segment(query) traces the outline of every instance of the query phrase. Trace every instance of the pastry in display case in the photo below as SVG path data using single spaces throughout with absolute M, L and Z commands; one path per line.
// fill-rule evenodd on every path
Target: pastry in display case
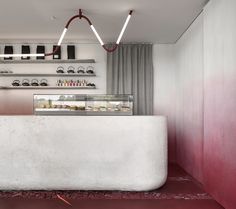
M 99 95 L 101 94 L 93 95 L 69 94 L 63 94 L 57 95 L 53 94 L 49 95 L 41 94 L 34 94 L 34 113 L 37 115 L 96 115 L 112 115 L 110 116 L 117 115 L 133 115 L 133 95 Z

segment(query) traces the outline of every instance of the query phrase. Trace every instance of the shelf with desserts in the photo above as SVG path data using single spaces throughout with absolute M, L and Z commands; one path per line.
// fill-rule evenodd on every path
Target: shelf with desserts
M 93 83 L 89 82 L 86 80 L 85 79 L 81 80 L 69 80 L 65 79 L 61 80 L 57 80 L 56 84 L 52 86 L 48 83 L 47 79 L 44 78 L 40 80 L 36 79 L 28 80 L 30 79 L 23 79 L 22 81 L 18 80 L 14 80 L 11 85 L 12 86 L 0 86 L 0 89 L 95 89 L 96 87 L 97 86 Z
M 34 94 L 34 113 L 38 115 L 133 115 L 133 95 L 102 95 L 100 94 L 96 95 L 88 94 L 90 95 L 78 94 L 59 94 L 61 95 L 53 94 L 48 95 L 42 94 Z

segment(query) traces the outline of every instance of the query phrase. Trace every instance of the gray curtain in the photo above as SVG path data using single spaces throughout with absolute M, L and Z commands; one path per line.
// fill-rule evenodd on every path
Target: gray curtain
M 153 115 L 153 69 L 152 48 L 152 44 L 121 44 L 115 52 L 111 53 L 107 53 L 107 94 L 132 94 L 134 97 L 134 115 Z M 109 47 L 113 46 L 110 43 L 108 46 Z

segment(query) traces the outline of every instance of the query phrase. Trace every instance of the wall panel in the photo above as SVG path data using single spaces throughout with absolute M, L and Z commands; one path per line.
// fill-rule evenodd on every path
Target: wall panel
M 175 83 L 176 70 L 174 66 L 174 50 L 173 52 L 174 46 L 168 44 L 164 45 L 154 45 L 153 59 L 154 61 L 154 115 L 165 115 L 168 120 L 168 138 L 169 162 L 176 162 L 176 156 L 175 149 L 176 151 L 175 132 L 175 110 L 176 88 L 176 81 Z
M 176 129 L 177 162 L 186 170 L 201 182 L 202 182 L 206 190 L 220 203 L 227 209 L 236 209 L 236 200 L 235 196 L 236 190 L 236 130 L 236 32 L 236 0 L 212 0 L 208 4 L 204 11 L 191 26 L 181 39 L 177 42 L 175 50 L 177 72 L 176 76 L 177 84 Z
M 177 85 L 177 94 L 176 117 L 177 162 L 202 183 L 202 174 L 203 140 L 203 52 L 203 23 L 202 25 L 203 17 L 201 14 L 191 27 L 182 37 L 175 46 L 176 61 L 175 65 L 178 72 L 176 77 Z
M 205 94 L 204 117 L 205 124 L 204 139 L 204 184 L 208 192 L 209 192 L 221 203 L 228 209 L 232 209 L 236 208 L 236 200 L 235 196 L 236 190 L 236 139 L 236 55 L 236 0 L 214 0 L 216 1 L 211 1 L 204 11 L 204 46 L 205 84 Z

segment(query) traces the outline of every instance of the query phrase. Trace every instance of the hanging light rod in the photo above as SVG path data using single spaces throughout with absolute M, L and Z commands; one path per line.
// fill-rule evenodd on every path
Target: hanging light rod
M 117 48 L 119 44 L 127 26 L 130 20 L 133 10 L 130 10 L 125 22 L 119 35 L 115 45 L 113 48 L 107 48 L 95 28 L 92 24 L 88 17 L 84 16 L 81 9 L 79 9 L 79 14 L 74 16 L 70 18 L 65 27 L 59 39 L 56 47 L 53 52 L 49 53 L 41 54 L 43 53 L 37 54 L 0 54 L 0 57 L 6 57 L 4 58 L 15 57 L 20 57 L 24 56 L 31 57 L 41 57 L 54 55 L 59 49 L 65 36 L 70 25 L 72 21 L 78 18 L 80 19 L 84 19 L 87 21 L 99 42 L 102 46 L 107 52 L 114 52 Z
M 22 56 L 27 57 L 43 57 L 46 55 L 41 53 L 39 54 L 0 54 L 0 58 L 4 58 L 17 57 L 24 57 Z

